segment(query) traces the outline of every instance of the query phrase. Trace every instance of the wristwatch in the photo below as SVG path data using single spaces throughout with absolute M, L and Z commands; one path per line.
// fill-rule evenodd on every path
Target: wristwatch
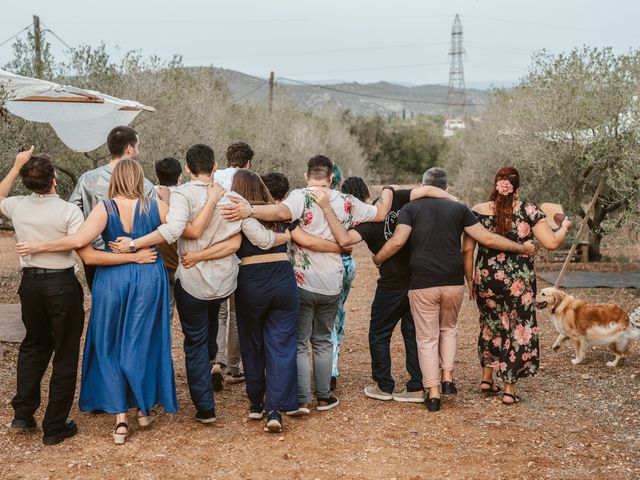
M 137 249 L 136 250 L 135 241 L 133 240 L 131 240 L 129 244 L 129 252 L 131 253 L 135 253 Z

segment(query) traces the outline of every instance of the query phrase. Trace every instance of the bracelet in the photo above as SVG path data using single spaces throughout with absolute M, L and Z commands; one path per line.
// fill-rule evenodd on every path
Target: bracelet
M 250 217 L 254 217 L 254 206 L 252 205 L 250 205 Z

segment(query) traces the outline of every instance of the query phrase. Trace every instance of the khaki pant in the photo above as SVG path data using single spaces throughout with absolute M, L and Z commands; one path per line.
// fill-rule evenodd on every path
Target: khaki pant
M 233 294 L 221 304 L 218 320 L 219 322 L 217 339 L 218 351 L 215 362 L 226 365 L 226 373 L 230 375 L 237 375 L 241 373 L 240 365 L 241 359 L 241 353 L 237 327 L 235 304 L 235 295 Z
M 415 324 L 417 346 L 420 366 L 423 377 L 423 385 L 425 389 L 441 385 L 441 371 L 452 371 L 454 366 L 457 338 L 457 318 L 463 300 L 464 290 L 464 285 L 426 288 L 408 291 L 411 309 Z

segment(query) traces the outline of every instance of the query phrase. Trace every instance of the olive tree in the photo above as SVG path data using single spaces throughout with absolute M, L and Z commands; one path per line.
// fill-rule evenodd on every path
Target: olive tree
M 600 259 L 600 243 L 603 236 L 622 226 L 638 227 L 640 163 L 640 107 L 637 95 L 640 84 L 640 51 L 617 56 L 611 49 L 585 48 L 555 56 L 543 51 L 535 55 L 527 76 L 514 89 L 493 91 L 487 109 L 471 127 L 452 141 L 447 154 L 447 164 L 454 174 L 459 192 L 471 201 L 478 201 L 488 193 L 496 169 L 506 165 L 513 165 L 521 171 L 523 195 L 530 200 L 561 202 L 569 212 L 584 217 L 586 206 L 594 194 L 598 183 L 603 179 L 604 187 L 588 220 L 591 258 Z

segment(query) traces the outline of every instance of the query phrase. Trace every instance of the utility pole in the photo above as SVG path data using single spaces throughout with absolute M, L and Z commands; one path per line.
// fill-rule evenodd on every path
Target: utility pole
M 450 63 L 450 67 L 448 89 L 448 119 L 462 119 L 464 112 L 464 107 L 466 102 L 465 83 L 464 76 L 463 57 L 466 52 L 463 46 L 463 30 L 459 15 L 456 14 L 452 27 L 451 34 L 451 46 L 449 51 Z
M 42 62 L 42 49 L 40 22 L 39 16 L 33 14 L 33 25 L 34 47 L 34 65 L 35 77 L 41 80 L 43 67 Z
M 274 72 L 272 71 L 270 72 L 269 83 L 269 94 L 268 99 L 269 113 L 272 113 L 273 97 L 275 80 L 274 79 Z

